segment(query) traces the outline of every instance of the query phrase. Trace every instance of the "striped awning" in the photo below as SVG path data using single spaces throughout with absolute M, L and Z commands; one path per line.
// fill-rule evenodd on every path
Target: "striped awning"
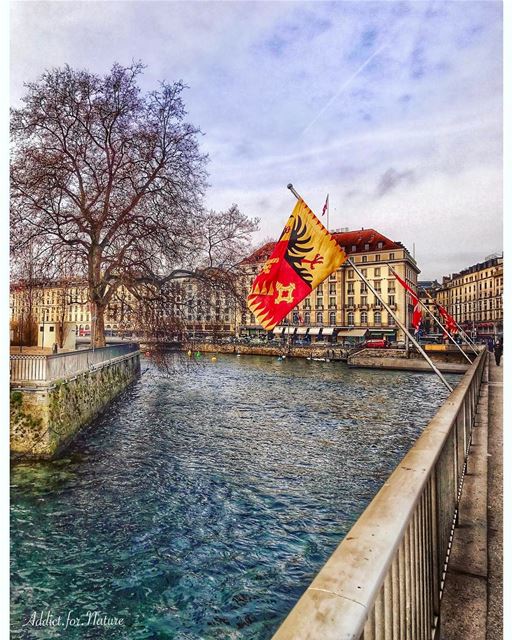
M 308 331 L 308 327 L 301 326 L 297 328 L 296 335 L 306 335 L 306 334 Z
M 334 333 L 335 328 L 333 327 L 324 327 L 322 330 L 322 335 L 333 335 Z
M 274 328 L 273 331 L 274 334 L 281 335 L 283 331 L 286 328 L 283 326 L 278 326 Z
M 288 326 L 289 327 L 285 327 L 284 334 L 287 335 L 292 335 L 295 333 L 296 329 L 296 327 L 292 327 Z
M 322 330 L 322 327 L 312 327 L 310 328 L 309 329 L 309 335 L 319 335 L 321 330 Z

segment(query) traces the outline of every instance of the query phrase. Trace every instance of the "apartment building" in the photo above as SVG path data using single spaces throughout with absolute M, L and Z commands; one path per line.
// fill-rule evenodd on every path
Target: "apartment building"
M 442 283 L 436 292 L 436 301 L 443 305 L 468 334 L 475 338 L 484 338 L 501 334 L 503 330 L 503 255 L 493 255 L 478 263 L 450 276 L 443 277 Z

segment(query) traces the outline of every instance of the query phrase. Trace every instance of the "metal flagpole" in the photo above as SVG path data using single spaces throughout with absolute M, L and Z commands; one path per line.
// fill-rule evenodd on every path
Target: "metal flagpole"
M 330 204 L 329 193 L 327 196 L 327 229 L 329 232 L 329 218 L 330 208 Z
M 477 356 L 479 352 L 475 349 L 474 344 L 469 338 L 464 330 L 460 326 L 455 319 L 453 319 L 455 323 L 461 334 L 461 336 L 464 341 L 473 351 Z M 426 293 L 427 297 L 431 300 L 436 304 L 435 300 L 432 297 L 424 287 L 421 287 L 424 292 Z
M 430 310 L 426 304 L 424 304 L 418 296 L 418 300 L 421 306 L 426 310 L 447 336 L 459 350 L 464 356 L 470 364 L 473 364 L 471 360 L 451 335 L 449 332 L 435 316 Z M 392 266 L 387 263 L 386 263 L 393 274 L 396 274 Z
M 406 334 L 416 348 L 425 359 L 449 391 L 452 393 L 453 389 L 426 353 L 415 339 L 409 332 L 395 313 L 390 308 L 387 304 L 379 295 L 368 280 L 363 276 L 361 272 L 351 259 L 347 257 L 347 261 L 365 284 L 381 303 L 387 311 L 395 320 L 398 325 Z M 296 192 L 291 183 L 286 186 L 294 194 L 297 199 L 301 199 L 300 195 Z

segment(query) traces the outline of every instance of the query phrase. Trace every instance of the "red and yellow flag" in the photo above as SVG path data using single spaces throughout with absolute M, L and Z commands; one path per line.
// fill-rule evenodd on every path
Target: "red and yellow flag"
M 322 224 L 302 199 L 299 199 L 281 234 L 272 254 L 265 263 L 253 283 L 248 298 L 248 306 L 258 321 L 267 331 L 271 330 L 302 300 L 348 258 L 335 239 Z
M 412 302 L 413 306 L 412 325 L 414 329 L 415 334 L 419 332 L 421 326 L 422 316 L 422 311 L 418 296 L 414 291 L 396 272 L 389 264 L 389 268 L 395 277 L 404 288 L 409 292 Z

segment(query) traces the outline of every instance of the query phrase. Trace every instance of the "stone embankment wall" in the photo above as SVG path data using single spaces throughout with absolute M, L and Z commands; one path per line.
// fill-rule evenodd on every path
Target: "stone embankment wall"
M 410 363 L 414 369 L 415 362 L 420 363 L 417 368 L 422 370 L 424 358 L 412 348 L 408 353 L 403 349 L 364 349 L 348 357 L 349 349 L 336 344 L 301 347 L 297 346 L 286 346 L 244 345 L 238 344 L 218 345 L 210 343 L 197 343 L 192 346 L 184 346 L 185 350 L 220 353 L 239 353 L 243 355 L 254 355 L 279 356 L 283 355 L 294 358 L 327 358 L 333 360 L 345 360 L 349 357 L 348 362 L 354 366 L 368 366 L 379 368 L 383 365 L 383 361 L 394 362 L 397 367 L 409 368 Z M 452 363 L 458 365 L 464 365 L 468 363 L 459 351 L 449 351 L 447 352 L 428 352 L 429 357 L 436 363 Z M 472 353 L 468 353 L 471 359 L 475 358 Z M 426 368 L 430 369 L 427 363 Z
M 77 433 L 108 405 L 110 401 L 140 374 L 140 357 L 137 351 L 123 359 L 105 363 L 91 371 L 85 371 L 67 379 L 55 380 L 45 383 L 26 383 L 11 390 L 10 416 L 11 426 L 10 446 L 12 458 L 33 459 L 50 459 L 55 457 L 76 437 Z
M 349 350 L 338 345 L 323 346 L 323 345 L 306 347 L 294 346 L 276 346 L 231 344 L 223 345 L 218 345 L 210 343 L 196 343 L 193 345 L 183 347 L 186 352 L 189 348 L 194 351 L 214 353 L 239 353 L 243 355 L 285 356 L 295 358 L 327 358 L 337 360 L 345 359 Z
M 364 349 L 348 357 L 348 366 L 367 368 L 392 369 L 416 371 L 424 371 L 431 372 L 432 370 L 427 361 L 417 351 L 409 351 L 394 349 Z M 460 352 L 427 352 L 429 357 L 439 370 L 443 372 L 460 373 L 464 373 L 468 370 L 470 365 Z

